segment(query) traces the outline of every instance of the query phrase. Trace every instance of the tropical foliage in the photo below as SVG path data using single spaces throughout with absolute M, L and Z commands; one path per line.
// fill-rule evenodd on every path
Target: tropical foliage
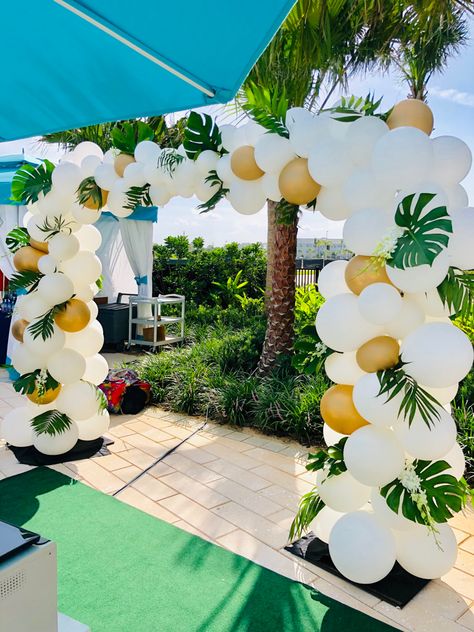
M 54 164 L 46 159 L 42 163 L 36 166 L 26 164 L 19 168 L 13 178 L 11 186 L 11 197 L 12 201 L 23 204 L 33 203 L 37 202 L 40 194 L 46 195 L 52 188 L 52 173 L 54 169 Z

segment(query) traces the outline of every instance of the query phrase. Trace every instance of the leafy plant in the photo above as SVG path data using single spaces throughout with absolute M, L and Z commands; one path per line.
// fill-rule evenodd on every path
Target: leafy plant
M 268 89 L 264 87 L 259 86 L 250 80 L 244 90 L 244 96 L 245 100 L 241 104 L 242 109 L 247 112 L 252 119 L 270 132 L 275 133 L 285 138 L 289 138 L 289 132 L 285 124 L 286 115 L 289 105 L 285 90 Z
M 52 173 L 55 167 L 53 163 L 46 159 L 40 165 L 36 166 L 26 164 L 18 169 L 13 178 L 11 186 L 11 200 L 18 203 L 25 204 L 33 203 L 38 201 L 40 193 L 48 194 L 52 187 Z
M 380 388 L 378 396 L 387 395 L 387 402 L 395 398 L 399 393 L 403 393 L 403 397 L 400 405 L 398 416 L 403 415 L 403 419 L 411 425 L 417 411 L 426 425 L 430 427 L 434 424 L 434 420 L 440 418 L 440 404 L 434 397 L 420 386 L 414 378 L 406 374 L 403 368 L 403 363 L 401 362 L 395 367 L 377 372 Z
M 218 288 L 218 295 L 225 307 L 236 303 L 242 296 L 240 292 L 242 289 L 248 285 L 248 281 L 240 281 L 243 271 L 239 270 L 234 277 L 229 277 L 225 283 L 214 281 L 211 284 Z
M 366 97 L 357 97 L 353 95 L 349 97 L 341 97 L 339 105 L 322 111 L 328 111 L 336 115 L 334 118 L 341 122 L 352 122 L 363 116 L 376 116 L 386 121 L 391 111 L 380 113 L 376 112 L 382 102 L 382 98 L 375 100 L 375 96 L 369 93 Z
M 308 463 L 305 468 L 309 471 L 317 471 L 323 469 L 327 469 L 327 478 L 338 475 L 346 471 L 347 471 L 343 456 L 344 447 L 348 437 L 344 437 L 335 444 L 326 448 L 320 449 L 317 453 L 308 455 Z
M 20 289 L 24 289 L 30 292 L 34 291 L 37 287 L 41 279 L 44 275 L 41 273 L 28 270 L 24 270 L 26 271 L 17 272 L 13 274 L 9 281 L 9 289 L 12 291 L 16 291 Z
M 437 289 L 441 301 L 463 321 L 469 322 L 472 318 L 474 314 L 474 273 L 467 271 L 466 272 L 450 267 L 447 275 Z
M 113 146 L 121 152 L 126 154 L 133 155 L 137 144 L 146 140 L 153 140 L 155 136 L 155 133 L 152 127 L 148 124 L 138 119 L 131 122 L 120 123 L 113 127 L 111 131 L 111 137 L 113 142 Z
M 173 174 L 177 166 L 182 163 L 185 157 L 174 149 L 165 149 L 159 155 L 157 163 L 157 167 L 161 169 L 171 175 Z
M 403 234 L 398 238 L 395 248 L 392 252 L 389 261 L 391 266 L 402 269 L 427 264 L 431 266 L 434 260 L 448 244 L 449 240 L 448 233 L 452 233 L 452 223 L 445 206 L 439 206 L 423 214 L 428 204 L 432 201 L 436 194 L 432 193 L 421 193 L 419 194 L 411 194 L 403 198 L 397 208 L 395 215 L 395 223 L 404 230 Z
M 153 204 L 149 194 L 150 186 L 148 183 L 142 186 L 132 186 L 126 193 L 127 202 L 125 208 L 132 210 L 139 206 L 152 206 Z
M 91 176 L 84 179 L 80 184 L 77 191 L 77 200 L 79 204 L 83 205 L 90 201 L 100 210 L 105 204 L 103 197 L 102 189 L 97 184 L 94 177 Z
M 275 210 L 275 216 L 277 224 L 290 225 L 294 225 L 295 221 L 299 214 L 299 206 L 288 202 L 284 198 L 277 203 Z
M 18 392 L 23 395 L 32 394 L 37 387 L 40 396 L 49 390 L 57 388 L 59 384 L 46 370 L 45 375 L 45 380 L 42 379 L 44 370 L 40 369 L 36 369 L 35 371 L 21 375 L 18 379 L 13 382 L 13 386 L 16 392 Z
M 65 218 L 61 215 L 51 218 L 47 218 L 43 221 L 42 225 L 38 227 L 41 232 L 45 233 L 45 240 L 49 240 L 54 236 L 62 232 L 71 234 L 70 222 Z
M 473 495 L 464 479 L 458 480 L 453 476 L 445 472 L 452 467 L 444 460 L 437 461 L 415 460 L 413 464 L 413 469 L 420 482 L 414 494 L 404 484 L 403 478 L 398 478 L 381 488 L 380 492 L 382 496 L 386 498 L 387 505 L 396 513 L 401 512 L 409 520 L 435 528 L 432 522 L 443 523 L 464 508 Z M 418 497 L 420 493 L 425 497 L 421 503 Z
M 301 497 L 297 513 L 290 527 L 289 536 L 289 540 L 300 537 L 325 506 L 325 504 L 321 499 L 315 487 L 312 491 L 305 494 Z
M 30 241 L 30 238 L 27 229 L 22 227 L 16 227 L 9 232 L 6 237 L 5 242 L 7 247 L 11 253 L 14 253 L 22 247 L 28 245 Z
M 223 181 L 220 179 L 215 170 L 211 170 L 208 175 L 205 179 L 205 182 L 211 185 L 218 185 L 217 191 L 213 194 L 211 198 L 205 202 L 201 203 L 197 208 L 201 213 L 205 213 L 213 210 L 220 201 L 225 198 L 225 197 L 229 191 L 229 189 L 225 187 Z
M 53 436 L 57 434 L 60 434 L 68 430 L 72 422 L 70 418 L 65 414 L 55 409 L 53 410 L 47 411 L 36 416 L 31 420 L 31 424 L 36 434 L 47 434 Z
M 184 135 L 183 146 L 189 159 L 195 160 L 201 152 L 207 150 L 218 151 L 222 143 L 221 136 L 218 125 L 210 115 L 193 111 L 189 115 Z
M 332 352 L 321 340 L 318 335 L 314 323 L 301 328 L 296 337 L 293 347 L 294 353 L 291 359 L 292 366 L 299 372 L 303 374 L 314 374 L 320 371 L 326 359 Z

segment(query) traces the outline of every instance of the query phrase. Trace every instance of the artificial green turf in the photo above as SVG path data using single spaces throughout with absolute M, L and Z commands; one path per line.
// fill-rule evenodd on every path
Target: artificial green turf
M 47 468 L 40 468 L 0 481 L 0 519 L 29 528 L 57 542 L 58 552 L 59 607 L 61 611 L 90 626 L 92 632 L 244 632 L 387 632 L 394 629 L 341 604 L 302 584 L 292 581 L 125 504 Z

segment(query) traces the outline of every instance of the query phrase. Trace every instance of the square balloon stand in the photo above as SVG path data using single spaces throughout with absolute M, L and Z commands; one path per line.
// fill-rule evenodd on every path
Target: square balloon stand
M 22 447 L 13 446 L 8 444 L 7 447 L 12 451 L 19 462 L 23 464 L 35 466 L 44 466 L 85 459 L 93 457 L 105 456 L 111 453 L 107 447 L 115 442 L 107 437 L 101 437 L 92 441 L 78 440 L 75 446 L 67 452 L 59 455 L 46 455 L 38 451 L 34 446 Z
M 333 563 L 329 554 L 328 545 L 323 542 L 311 532 L 284 549 L 289 552 L 326 571 L 351 583 L 366 592 L 396 607 L 402 608 L 428 584 L 429 580 L 419 578 L 407 572 L 397 562 L 389 574 L 381 581 L 371 584 L 360 584 L 351 582 L 338 571 Z

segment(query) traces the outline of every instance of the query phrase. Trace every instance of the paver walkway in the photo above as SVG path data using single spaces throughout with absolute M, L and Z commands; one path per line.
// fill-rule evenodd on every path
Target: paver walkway
M 310 584 L 323 593 L 400 629 L 421 632 L 466 632 L 474 629 L 474 513 L 470 512 L 451 521 L 460 545 L 456 567 L 443 578 L 432 582 L 402 610 L 392 607 L 346 582 L 312 566 L 284 551 L 289 527 L 301 495 L 311 489 L 314 477 L 304 469 L 306 449 L 293 442 L 267 437 L 248 429 L 240 430 L 208 423 L 206 427 L 117 496 L 122 501 L 250 559 L 285 576 Z M 203 419 L 178 415 L 153 407 L 138 416 L 113 416 L 109 435 L 115 442 L 108 456 L 67 463 L 54 468 L 107 494 L 114 493 L 204 423 Z M 12 476 L 30 468 L 18 463 L 10 450 L 0 445 L 0 478 Z M 0 418 L 19 402 L 20 398 L 6 381 L 0 384 Z

